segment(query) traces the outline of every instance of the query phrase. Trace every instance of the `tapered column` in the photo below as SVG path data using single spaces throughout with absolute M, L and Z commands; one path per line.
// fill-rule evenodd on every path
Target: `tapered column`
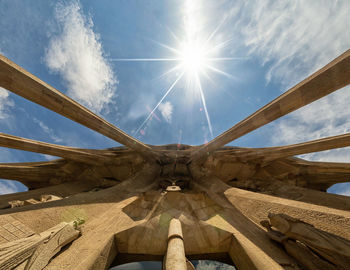
M 186 260 L 184 248 L 183 237 L 181 223 L 178 219 L 173 218 L 170 222 L 168 236 L 168 244 L 166 256 L 165 266 L 165 270 L 186 270 L 187 268 L 186 264 Z

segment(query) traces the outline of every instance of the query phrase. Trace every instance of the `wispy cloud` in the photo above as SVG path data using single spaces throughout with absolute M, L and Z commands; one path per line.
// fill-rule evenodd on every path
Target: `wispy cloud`
M 327 63 L 350 47 L 350 36 L 347 35 L 350 24 L 348 11 L 350 8 L 350 2 L 345 0 L 335 1 L 322 0 L 316 1 L 303 1 L 301 0 L 283 1 L 257 0 L 255 1 L 248 1 L 242 4 L 240 21 L 237 25 L 241 30 L 245 45 L 249 47 L 250 53 L 259 56 L 262 60 L 262 64 L 268 64 L 269 70 L 266 77 L 268 81 L 275 80 L 284 84 L 289 85 L 296 83 L 314 71 Z
M 235 267 L 229 265 L 214 261 L 203 260 L 199 260 L 197 265 L 196 268 L 198 270 L 235 270 Z
M 276 135 L 273 139 L 273 144 L 287 144 L 313 140 L 326 137 L 350 132 L 350 122 L 348 121 L 350 117 L 349 105 L 350 99 L 350 87 L 347 87 L 327 97 L 313 103 L 293 113 L 286 118 L 278 122 L 274 126 L 274 130 Z M 304 155 L 303 157 L 310 160 L 340 162 L 350 162 L 350 152 L 348 147 L 340 149 Z
M 168 100 L 167 102 L 161 103 L 158 108 L 158 109 L 161 113 L 161 114 L 165 120 L 169 123 L 171 123 L 172 118 L 173 106 Z
M 267 68 L 266 78 L 267 82 L 271 81 L 282 86 L 281 90 L 285 90 L 314 72 L 345 51 L 350 48 L 350 37 L 347 33 L 350 26 L 348 11 L 350 7 L 350 1 L 303 1 L 299 0 L 289 1 L 259 1 L 247 1 L 240 7 L 238 28 L 241 33 L 245 46 L 249 48 L 250 54 L 256 56 L 261 59 L 261 63 Z M 274 144 L 287 144 L 316 139 L 350 132 L 350 112 L 349 108 L 350 100 L 350 88 L 346 88 L 309 105 L 293 113 L 274 124 L 274 135 L 272 139 Z M 350 161 L 350 154 L 347 148 L 308 155 L 303 157 L 314 160 L 335 161 Z
M 63 140 L 57 136 L 55 135 L 54 131 L 45 124 L 40 120 L 34 117 L 33 119 L 34 123 L 38 124 L 41 128 L 53 141 L 57 143 L 61 143 Z
M 58 157 L 45 154 L 42 154 L 42 155 L 45 159 L 49 161 L 54 160 L 60 158 Z
M 83 14 L 79 1 L 73 1 L 71 2 L 59 2 L 56 7 L 55 13 L 55 17 L 60 27 L 58 33 L 51 37 L 47 50 L 45 59 L 47 65 L 51 71 L 59 73 L 66 82 L 68 90 L 68 95 L 95 111 L 100 112 L 107 104 L 111 102 L 115 91 L 116 85 L 118 83 L 111 66 L 104 56 L 102 45 L 97 34 L 93 30 L 93 23 L 91 18 Z
M 0 195 L 4 194 L 8 194 L 17 192 L 21 191 L 19 189 L 16 185 L 14 181 L 5 180 L 1 180 L 0 178 Z
M 8 113 L 9 109 L 14 106 L 14 105 L 13 101 L 9 98 L 9 92 L 6 90 L 0 87 L 0 121 L 3 120 L 4 120 L 9 116 Z
M 140 93 L 139 97 L 133 101 L 135 102 L 130 106 L 127 116 L 128 119 L 134 120 L 142 117 L 147 115 L 149 112 L 149 108 L 151 105 L 151 104 L 155 103 L 155 99 L 153 95 L 149 93 L 146 94 Z

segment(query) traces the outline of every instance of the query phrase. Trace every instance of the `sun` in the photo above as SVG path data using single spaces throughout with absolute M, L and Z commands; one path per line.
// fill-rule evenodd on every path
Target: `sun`
M 192 74 L 197 74 L 201 72 L 208 64 L 208 59 L 204 48 L 193 42 L 188 42 L 180 46 L 179 52 L 179 60 L 181 64 L 183 70 Z
M 232 79 L 231 75 L 216 67 L 215 64 L 222 61 L 231 61 L 239 58 L 225 57 L 213 57 L 213 53 L 219 48 L 227 42 L 225 41 L 214 46 L 209 42 L 211 38 L 215 33 L 215 30 L 208 38 L 203 40 L 193 37 L 187 37 L 186 41 L 179 43 L 177 47 L 173 47 L 162 43 L 156 42 L 159 45 L 168 49 L 173 53 L 172 57 L 164 58 L 114 58 L 109 60 L 114 61 L 124 61 L 147 62 L 167 62 L 174 63 L 171 68 L 163 73 L 159 78 L 169 74 L 176 74 L 176 79 L 166 91 L 165 93 L 138 128 L 133 131 L 133 136 L 144 133 L 143 129 L 144 127 L 152 117 L 154 113 L 163 101 L 174 88 L 180 79 L 186 75 L 186 90 L 199 93 L 200 99 L 207 122 L 210 135 L 213 138 L 212 126 L 206 104 L 206 99 L 202 87 L 201 79 L 202 75 L 211 80 L 208 72 L 214 72 L 228 77 Z M 175 40 L 180 40 L 177 36 Z

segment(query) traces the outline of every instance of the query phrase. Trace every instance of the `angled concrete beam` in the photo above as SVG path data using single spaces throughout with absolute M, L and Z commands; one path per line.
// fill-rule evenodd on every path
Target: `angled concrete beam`
M 141 153 L 146 154 L 150 152 L 150 147 L 146 145 L 125 133 L 121 130 L 92 112 L 83 106 L 68 97 L 54 88 L 47 84 L 14 63 L 0 54 L 0 86 L 24 98 L 36 103 L 68 118 L 102 134 L 124 145 Z
M 302 160 L 298 160 L 297 163 L 299 165 L 305 165 L 304 169 L 306 173 L 311 174 L 334 173 L 346 173 L 350 174 L 350 163 L 327 162 L 318 162 Z
M 35 189 L 59 184 L 63 182 L 68 182 L 77 180 L 77 177 L 87 168 L 92 167 L 89 164 L 77 163 L 73 161 L 69 162 L 63 159 L 57 159 L 57 160 L 42 162 L 9 163 L 0 163 L 0 179 L 16 180 L 20 182 L 26 186 L 30 189 Z
M 324 173 L 312 174 L 308 174 L 304 175 L 304 176 L 310 185 L 319 183 L 320 184 L 329 184 L 329 186 L 333 185 L 334 184 L 341 183 L 350 182 L 350 174 L 348 173 L 340 173 L 335 172 L 331 173 Z
M 60 184 L 37 189 L 24 192 L 20 192 L 9 194 L 4 195 L 0 195 L 0 209 L 9 208 L 10 206 L 9 201 L 21 200 L 22 201 L 34 198 L 39 199 L 41 195 L 47 194 L 52 195 L 63 197 L 63 198 L 69 196 L 89 190 L 91 190 L 96 187 L 96 183 L 91 181 L 76 181 L 74 182 L 67 182 Z
M 301 179 L 306 182 L 306 186 L 305 187 L 309 189 L 313 189 L 323 191 L 325 191 L 330 187 L 335 184 L 342 183 L 350 182 L 350 174 L 348 173 L 339 173 L 336 172 L 332 173 L 327 173 L 307 174 L 301 175 L 300 178 Z
M 4 147 L 33 152 L 51 155 L 69 159 L 84 163 L 95 165 L 101 163 L 107 163 L 109 159 L 105 157 L 87 152 L 82 149 L 75 148 L 58 145 L 28 139 L 14 136 L 2 133 L 0 133 L 0 146 Z
M 12 163 L 13 164 L 9 164 L 3 163 L 5 164 L 0 164 L 0 178 L 4 179 L 21 181 L 25 181 L 44 182 L 53 177 L 62 176 L 66 175 L 61 170 L 54 168 L 50 166 L 44 167 L 46 166 L 36 166 L 35 163 L 33 165 L 20 163 L 16 164 Z
M 346 147 L 350 146 L 350 133 L 334 136 L 320 139 L 307 142 L 289 145 L 277 147 L 273 147 L 257 149 L 250 149 L 245 152 L 244 151 L 238 152 L 234 155 L 244 160 L 249 160 L 260 159 L 264 163 L 272 161 L 280 158 L 298 155 L 316 152 L 339 148 Z
M 295 86 L 277 98 L 254 113 L 217 137 L 196 151 L 192 152 L 191 160 L 195 160 L 210 154 L 211 152 L 244 135 L 281 117 L 304 106 L 313 102 L 349 84 L 350 84 L 350 49 L 318 71 Z

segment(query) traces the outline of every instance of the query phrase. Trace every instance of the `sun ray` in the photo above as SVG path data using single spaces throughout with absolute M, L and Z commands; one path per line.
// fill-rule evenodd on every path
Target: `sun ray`
M 237 80 L 237 78 L 233 76 L 232 75 L 225 72 L 210 65 L 207 65 L 206 67 L 211 70 L 217 73 L 225 76 L 231 79 L 236 80 Z
M 233 41 L 233 38 L 229 39 L 228 39 L 218 44 L 214 45 L 209 48 L 208 47 L 207 54 L 209 54 L 223 48 Z
M 166 28 L 172 37 L 178 42 L 180 42 L 180 40 L 178 36 L 168 27 L 166 27 Z
M 248 58 L 244 57 L 220 57 L 222 58 L 218 57 L 216 58 L 206 58 L 210 61 L 225 61 L 240 60 L 244 60 Z
M 180 50 L 177 49 L 166 44 L 156 41 L 155 41 L 151 39 L 151 41 L 162 47 L 163 47 L 169 50 L 178 55 L 179 54 L 181 53 Z
M 175 71 L 180 69 L 181 68 L 181 64 L 179 64 L 169 70 L 163 73 L 155 79 L 160 79 L 164 77 L 165 76 L 166 76 Z
M 120 62 L 161 62 L 168 62 L 165 72 L 151 80 L 158 80 L 166 76 L 174 75 L 176 79 L 162 97 L 156 105 L 150 112 L 140 126 L 132 133 L 137 135 L 141 131 L 143 131 L 150 121 L 154 113 L 162 102 L 175 87 L 180 79 L 186 74 L 186 82 L 184 82 L 184 88 L 186 92 L 191 95 L 190 99 L 200 99 L 208 126 L 209 134 L 213 139 L 213 131 L 210 117 L 207 106 L 202 84 L 201 79 L 207 80 L 214 84 L 216 82 L 211 78 L 213 73 L 221 75 L 237 81 L 236 77 L 221 69 L 226 66 L 226 63 L 247 59 L 246 57 L 230 57 L 230 55 L 221 55 L 226 46 L 234 41 L 232 37 L 222 42 L 217 41 L 217 36 L 222 27 L 227 20 L 227 17 L 222 18 L 213 30 L 209 35 L 205 34 L 201 25 L 201 15 L 195 2 L 189 0 L 185 1 L 184 28 L 183 36 L 178 36 L 171 30 L 167 28 L 169 35 L 174 43 L 171 45 L 159 42 L 147 37 L 147 40 L 164 48 L 168 51 L 168 55 L 163 55 L 166 57 L 134 58 L 112 58 L 111 61 Z M 220 62 L 220 66 L 216 65 Z
M 198 75 L 197 73 L 196 79 L 199 91 L 205 114 L 208 125 L 209 131 L 212 139 L 214 138 L 213 134 L 212 127 L 209 114 L 207 109 L 205 97 L 203 92 L 200 80 Z
M 223 25 L 227 18 L 227 16 L 224 16 L 220 23 L 217 26 L 214 30 L 209 36 L 208 39 L 205 40 L 205 45 L 209 43 L 212 38 L 214 37 L 217 32 L 221 27 Z
M 139 127 L 133 134 L 133 136 L 138 133 L 141 129 L 147 122 L 152 116 L 155 111 L 166 97 L 172 90 L 177 83 L 181 78 L 183 76 L 184 72 L 180 74 L 174 82 L 169 88 L 157 104 L 144 121 Z
M 215 82 L 210 76 L 207 71 L 208 70 L 203 70 L 202 74 L 212 83 L 215 84 Z
M 108 60 L 116 62 L 155 62 L 172 61 L 179 61 L 179 58 L 113 58 Z

